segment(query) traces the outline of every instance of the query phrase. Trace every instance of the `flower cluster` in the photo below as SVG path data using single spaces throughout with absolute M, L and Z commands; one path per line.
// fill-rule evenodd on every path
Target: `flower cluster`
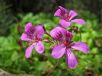
M 86 43 L 82 42 L 74 42 L 72 41 L 73 35 L 73 33 L 65 29 L 68 27 L 73 23 L 84 24 L 85 24 L 85 21 L 82 19 L 74 19 L 77 15 L 77 14 L 74 10 L 68 11 L 66 11 L 68 10 L 60 6 L 59 7 L 55 13 L 54 16 L 60 17 L 59 18 L 60 20 L 58 26 L 51 30 L 50 34 L 47 33 L 43 25 L 42 24 L 36 25 L 38 26 L 33 26 L 32 23 L 27 23 L 25 27 L 25 32 L 22 34 L 21 39 L 21 40 L 26 41 L 29 43 L 29 47 L 26 49 L 25 53 L 25 57 L 28 58 L 31 56 L 32 50 L 34 47 L 36 51 L 36 52 L 40 54 L 44 53 L 44 46 L 42 42 L 44 40 L 43 38 L 44 34 L 48 34 L 50 38 L 51 36 L 52 38 L 55 42 L 57 42 L 52 49 L 52 53 L 51 54 L 53 58 L 58 59 L 62 57 L 64 54 L 66 57 L 66 61 L 70 69 L 71 68 L 75 68 L 77 65 L 78 64 L 77 59 L 73 53 L 72 51 L 73 49 L 82 51 L 82 52 L 86 54 L 87 53 L 89 52 L 89 49 Z

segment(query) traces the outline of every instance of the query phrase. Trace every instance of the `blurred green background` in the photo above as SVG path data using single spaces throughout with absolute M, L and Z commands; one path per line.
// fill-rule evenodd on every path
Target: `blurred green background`
M 19 75 L 20 74 L 27 74 L 37 76 L 102 76 L 102 0 L 0 0 L 0 69 L 2 69 L 10 73 Z M 45 55 L 40 55 L 35 52 L 35 50 L 34 50 L 31 58 L 30 59 L 26 59 L 24 56 L 25 50 L 27 46 L 26 42 L 22 42 L 20 39 L 20 37 L 24 30 L 24 27 L 27 22 L 31 22 L 35 25 L 36 24 L 43 23 L 48 32 L 56 26 L 57 26 L 58 22 L 58 18 L 57 18 L 53 16 L 55 11 L 58 7 L 60 5 L 65 7 L 68 9 L 72 9 L 76 10 L 79 14 L 78 17 L 86 20 L 86 24 L 83 26 L 77 24 L 73 24 L 74 26 L 78 26 L 81 29 L 82 33 L 82 41 L 87 43 L 90 49 L 90 52 L 87 54 L 86 55 L 80 52 L 75 53 L 77 57 L 79 62 L 77 67 L 74 69 L 69 69 L 66 64 L 65 61 L 65 57 L 62 58 L 58 60 L 52 58 L 50 52 L 51 54 L 51 50 L 48 47 L 52 45 L 48 43 L 44 43 L 45 45 Z M 77 41 L 80 39 L 79 34 L 75 36 L 74 40 Z M 55 64 L 59 61 L 58 65 Z M 46 34 L 45 37 L 47 37 Z M 56 66 L 56 67 L 53 66 L 57 65 Z

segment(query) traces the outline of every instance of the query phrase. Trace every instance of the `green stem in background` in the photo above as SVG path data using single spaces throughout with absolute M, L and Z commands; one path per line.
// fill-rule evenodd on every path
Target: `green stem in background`
M 47 32 L 45 32 L 45 34 L 52 38 L 50 34 Z
M 49 36 L 51 38 L 52 38 L 52 40 L 48 39 L 44 40 L 46 41 L 46 40 L 53 43 L 56 43 L 55 39 L 54 41 L 53 39 L 51 35 L 46 31 L 45 30 L 45 34 Z

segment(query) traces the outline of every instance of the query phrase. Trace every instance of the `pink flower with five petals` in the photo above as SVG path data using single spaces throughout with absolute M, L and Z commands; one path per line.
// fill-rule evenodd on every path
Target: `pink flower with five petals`
M 62 58 L 61 57 L 65 54 L 66 55 L 66 59 L 67 63 L 68 64 L 70 68 L 75 68 L 76 67 L 78 63 L 76 58 L 72 51 L 72 49 L 74 49 L 82 51 L 84 53 L 88 53 L 89 49 L 87 45 L 83 42 L 76 42 L 74 43 L 71 41 L 73 36 L 71 32 L 68 31 L 63 28 L 59 27 L 57 27 L 53 29 L 50 33 L 50 34 L 55 40 L 59 41 L 59 44 L 55 45 L 53 48 L 52 53 L 52 57 L 56 59 Z
M 35 46 L 36 51 L 40 54 L 42 54 L 44 51 L 44 46 L 42 42 L 42 38 L 44 34 L 44 32 L 43 25 L 40 24 L 36 26 L 33 26 L 32 23 L 27 23 L 25 27 L 25 32 L 22 34 L 21 39 L 21 40 L 26 41 L 31 45 L 26 49 L 25 53 L 25 57 L 28 58 L 31 56 L 32 50 Z
M 59 23 L 62 27 L 66 28 L 72 24 L 72 23 L 85 24 L 85 21 L 82 19 L 72 19 L 78 15 L 74 10 L 66 11 L 68 10 L 64 8 L 60 6 L 59 5 L 59 9 L 55 12 L 54 16 L 57 16 L 61 18 Z

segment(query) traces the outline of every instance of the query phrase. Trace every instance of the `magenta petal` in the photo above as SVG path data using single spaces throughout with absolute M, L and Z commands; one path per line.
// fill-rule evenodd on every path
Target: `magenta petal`
M 64 17 L 67 12 L 67 10 L 61 6 L 59 6 L 59 9 L 55 12 L 54 16 L 57 16 L 61 18 L 65 18 Z
M 70 21 L 73 22 L 80 24 L 85 24 L 85 21 L 82 19 L 75 19 L 73 20 Z
M 77 60 L 75 56 L 71 51 L 70 49 L 67 49 L 66 54 L 66 60 L 69 66 L 69 68 L 73 68 L 71 69 L 76 68 L 77 64 L 78 64 Z
M 66 30 L 65 29 L 60 27 L 57 27 L 53 29 L 50 33 L 51 36 L 56 40 L 63 40 L 64 37 L 62 36 L 65 34 Z
M 89 48 L 88 48 L 87 44 L 86 44 L 83 42 L 75 42 L 77 43 L 73 44 L 72 48 L 74 48 L 74 49 L 82 51 L 84 53 L 88 53 L 89 52 Z
M 23 33 L 21 36 L 21 40 L 26 41 L 32 40 L 28 38 L 27 34 Z
M 65 7 L 60 6 L 59 7 L 63 13 L 63 14 L 67 13 L 67 9 L 63 8 Z
M 25 57 L 28 58 L 31 56 L 32 50 L 34 47 L 33 43 L 32 45 L 31 45 L 26 49 L 25 53 Z
M 70 20 L 78 15 L 74 10 L 72 10 L 69 12 Z
M 66 28 L 70 26 L 71 24 L 71 22 L 68 22 L 62 19 L 61 18 L 60 22 L 59 22 L 62 27 Z
M 65 49 L 67 49 L 63 46 L 65 45 L 57 45 L 53 48 L 52 53 L 53 54 L 51 54 L 53 58 L 58 59 L 62 57 L 65 53 Z
M 35 30 L 36 36 L 39 40 L 40 39 L 42 38 L 44 34 L 44 30 L 43 25 L 37 25 L 39 26 L 35 26 Z
M 25 27 L 25 32 L 28 32 L 32 27 L 32 23 L 30 22 L 26 24 Z
M 38 53 L 41 54 L 44 52 L 44 46 L 42 42 L 40 41 L 36 43 L 35 48 Z
M 54 14 L 54 16 L 59 16 L 60 18 L 61 14 L 61 10 L 59 8 Z

